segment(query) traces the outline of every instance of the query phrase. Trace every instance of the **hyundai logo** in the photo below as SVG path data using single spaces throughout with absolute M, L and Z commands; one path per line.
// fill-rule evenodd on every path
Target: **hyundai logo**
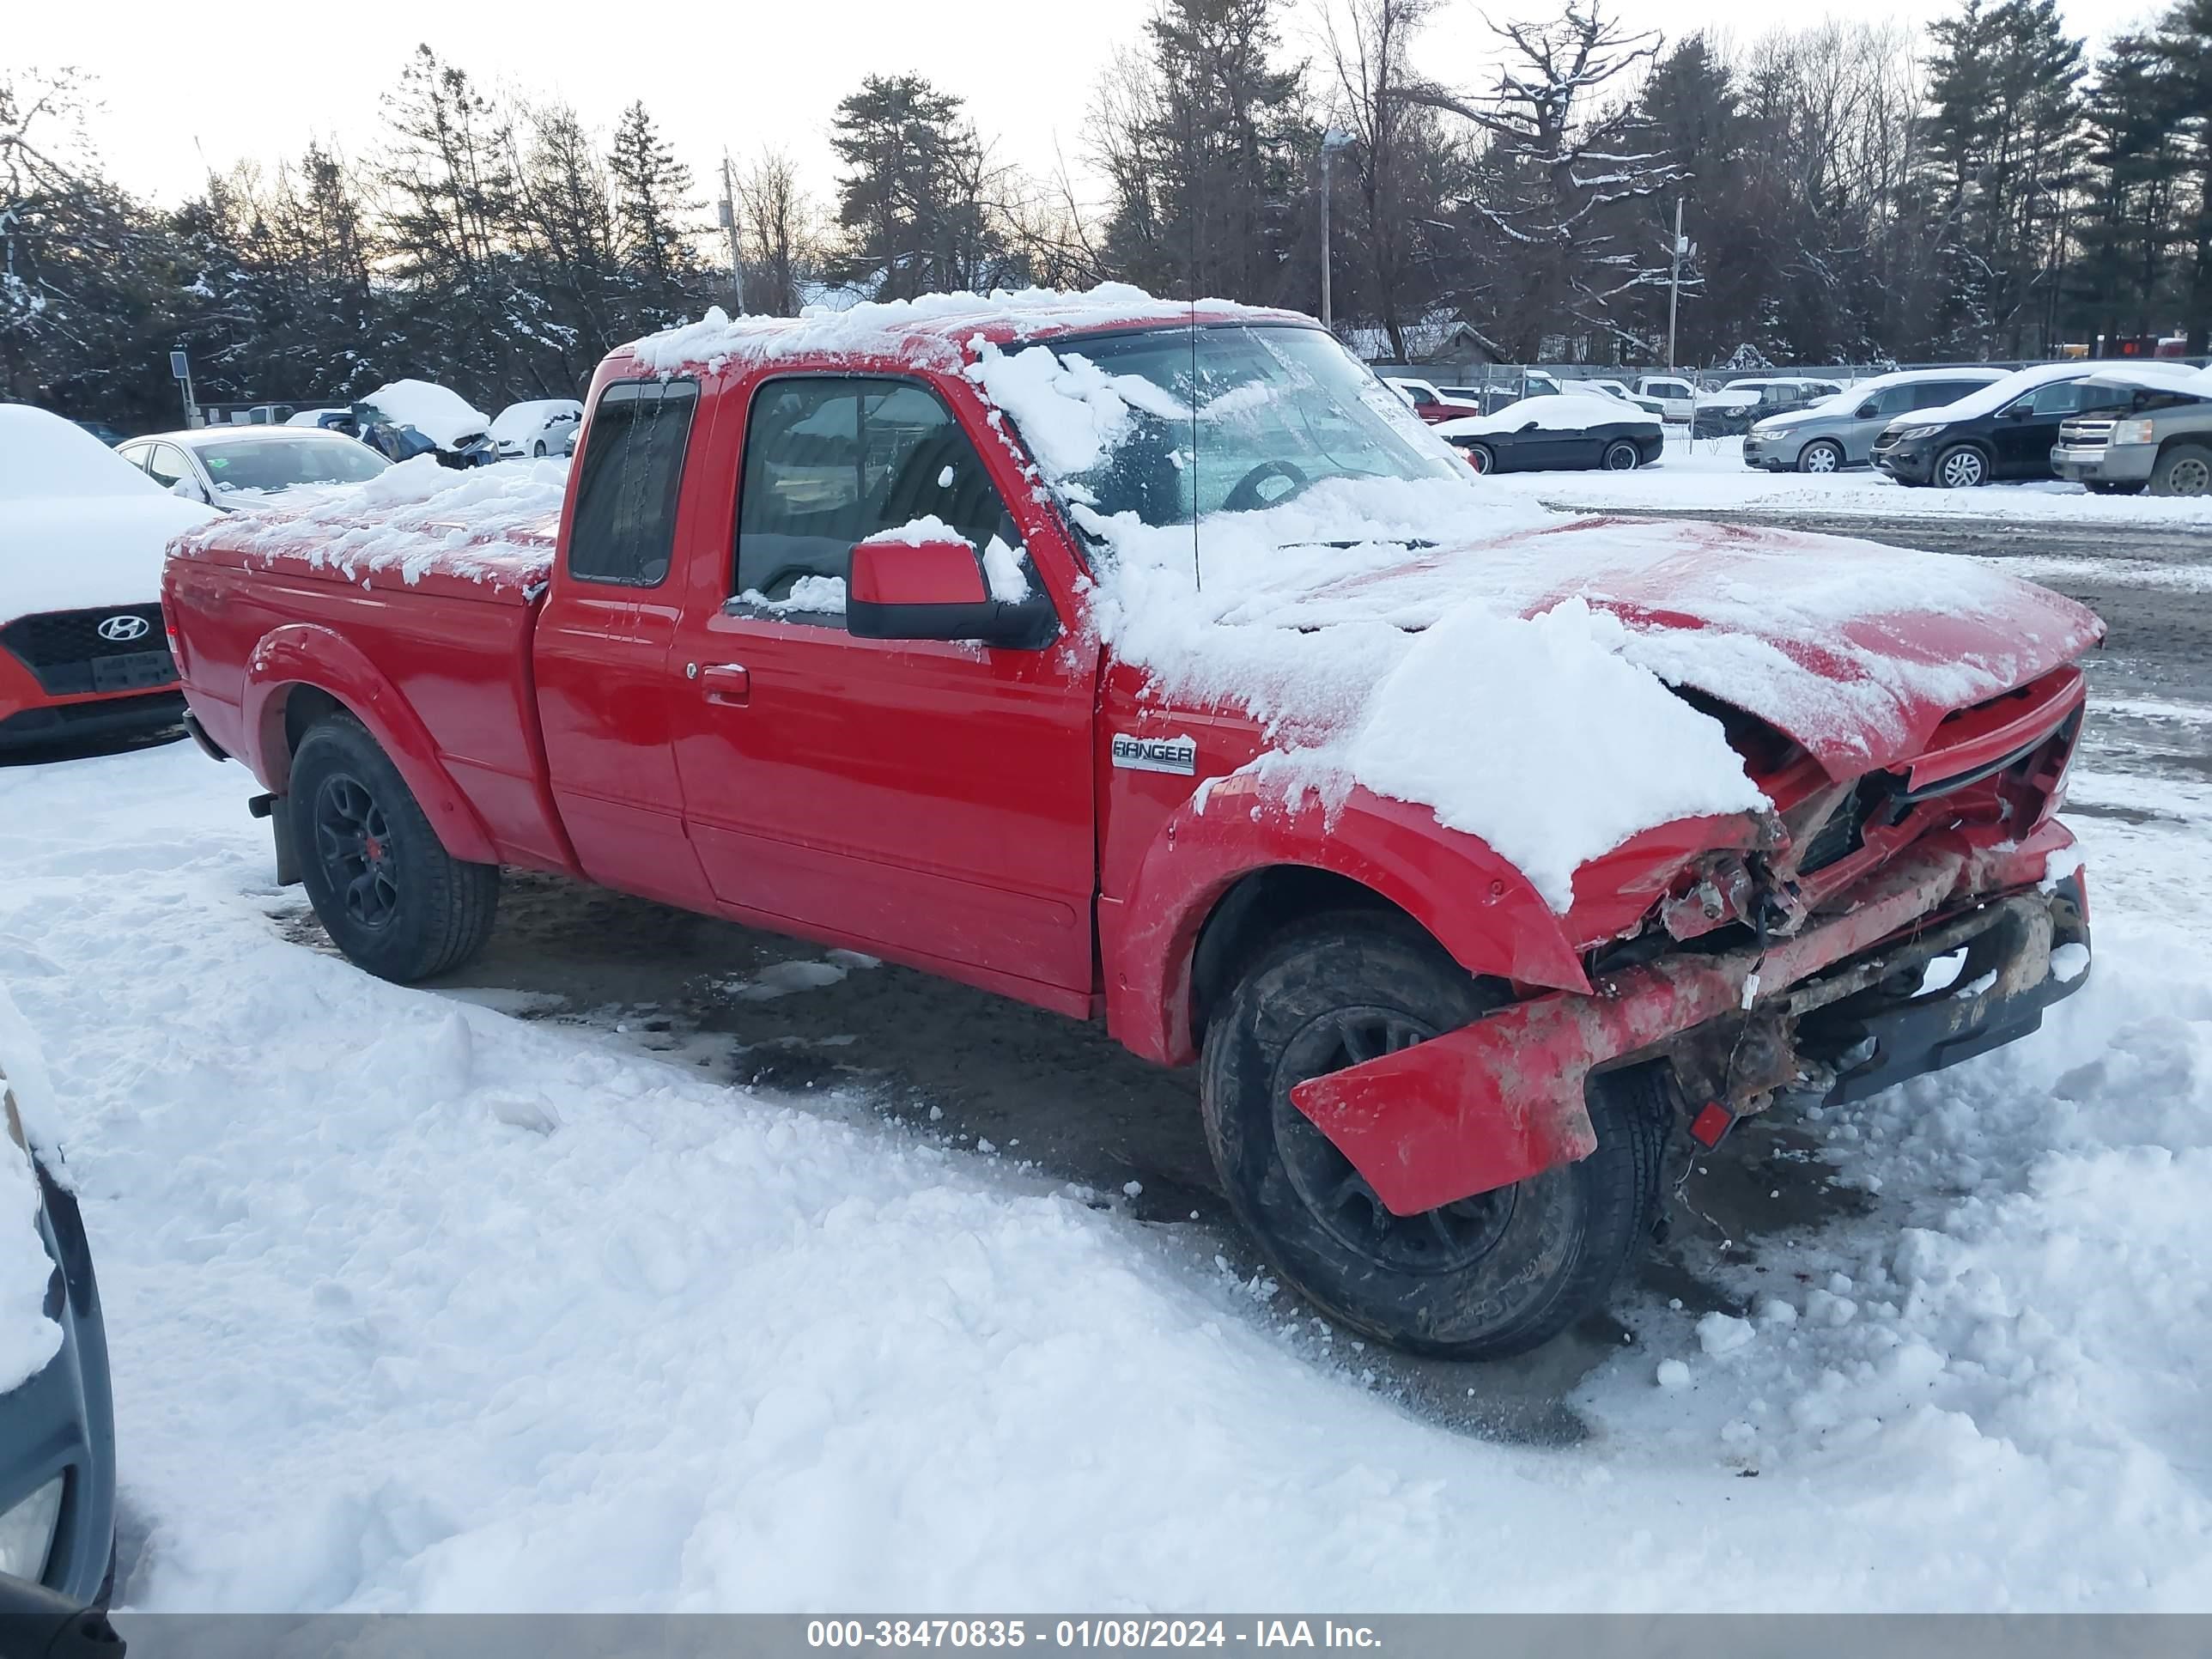
M 125 642 L 140 639 L 150 633 L 151 624 L 141 617 L 125 614 L 108 617 L 99 624 L 96 631 L 101 639 L 112 642 Z

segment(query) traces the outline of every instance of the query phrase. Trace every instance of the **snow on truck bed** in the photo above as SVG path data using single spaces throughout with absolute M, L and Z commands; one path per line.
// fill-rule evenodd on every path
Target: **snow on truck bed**
M 568 472 L 565 462 L 548 461 L 456 471 L 425 454 L 394 466 L 365 483 L 294 489 L 276 507 L 234 512 L 174 540 L 169 548 L 172 557 L 241 559 L 249 568 L 318 574 L 370 586 L 380 577 L 415 586 L 431 577 L 478 586 L 500 598 L 522 597 L 544 586 L 550 574 Z

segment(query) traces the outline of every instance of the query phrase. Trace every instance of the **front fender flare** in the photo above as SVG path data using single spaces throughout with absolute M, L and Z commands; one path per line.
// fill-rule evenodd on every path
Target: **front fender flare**
M 1191 991 L 1194 954 L 1200 928 L 1224 894 L 1241 878 L 1275 866 L 1303 866 L 1340 876 L 1374 891 L 1413 917 L 1469 972 L 1553 988 L 1587 992 L 1589 983 L 1562 923 L 1517 868 L 1477 837 L 1441 827 L 1431 810 L 1383 798 L 1359 787 L 1333 807 L 1308 793 L 1293 802 L 1248 774 L 1235 774 L 1199 792 L 1165 819 L 1121 899 L 1100 902 L 1100 941 L 1109 1032 L 1139 1056 L 1171 1065 L 1195 1059 Z
M 483 864 L 501 861 L 488 828 L 446 769 L 436 742 L 413 705 L 357 646 L 336 630 L 317 624 L 292 623 L 264 635 L 247 660 L 243 700 L 242 729 L 247 752 L 240 757 L 268 789 L 280 795 L 287 793 L 291 755 L 284 731 L 284 703 L 293 690 L 305 685 L 325 692 L 361 720 L 398 770 L 447 852 L 455 858 Z

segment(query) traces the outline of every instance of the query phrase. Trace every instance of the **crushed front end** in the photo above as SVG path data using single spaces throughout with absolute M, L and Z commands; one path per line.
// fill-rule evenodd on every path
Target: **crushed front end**
M 1583 1088 L 1593 1072 L 1660 1060 L 1670 1063 L 1693 1138 L 1708 1145 L 1779 1098 L 1851 1100 L 1993 1048 L 2037 1030 L 2045 1008 L 2084 983 L 2090 955 L 2086 888 L 2070 833 L 2055 817 L 2083 718 L 2084 685 L 2070 665 L 1946 718 L 1911 760 L 1840 781 L 1778 734 L 1739 722 L 1736 737 L 1775 807 L 1740 846 L 1705 853 L 1674 868 L 1634 924 L 1588 950 L 1589 991 L 1536 994 L 1430 1042 L 1299 1085 L 1291 1099 L 1345 1152 L 1392 1212 L 1411 1215 L 1522 1180 L 1595 1149 Z

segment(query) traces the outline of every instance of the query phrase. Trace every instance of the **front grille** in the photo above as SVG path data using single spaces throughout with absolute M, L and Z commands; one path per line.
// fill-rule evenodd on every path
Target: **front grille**
M 2107 446 L 2117 421 L 2109 417 L 2073 417 L 2062 422 L 2059 431 L 2059 443 L 2068 447 L 2100 447 Z
M 20 618 L 0 629 L 0 644 L 27 666 L 50 696 L 143 690 L 173 684 L 178 677 L 167 647 L 161 612 L 158 605 L 47 612 Z M 131 638 L 107 638 L 100 631 L 129 632 L 123 623 L 135 620 L 144 630 Z

